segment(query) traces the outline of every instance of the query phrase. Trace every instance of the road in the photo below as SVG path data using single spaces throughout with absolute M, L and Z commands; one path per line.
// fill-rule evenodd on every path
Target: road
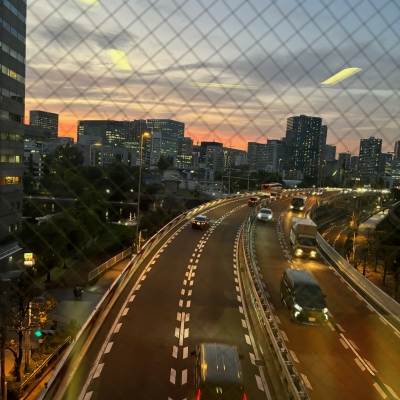
M 97 352 L 97 361 L 90 357 L 86 359 L 86 374 L 84 380 L 79 372 L 72 386 L 84 386 L 80 399 L 89 400 L 109 398 L 116 399 L 194 399 L 194 360 L 191 354 L 197 344 L 203 342 L 221 342 L 236 345 L 241 356 L 246 394 L 252 399 L 266 399 L 266 389 L 259 368 L 254 365 L 254 343 L 242 299 L 243 295 L 238 281 L 237 260 L 237 240 L 240 227 L 249 210 L 246 201 L 241 200 L 228 203 L 208 211 L 207 215 L 214 225 L 206 231 L 193 230 L 188 222 L 162 246 L 159 251 L 144 269 L 126 297 L 126 302 L 120 307 L 120 311 Z M 92 365 L 91 374 L 87 374 L 88 365 Z
M 290 221 L 294 213 L 288 211 L 290 200 L 283 200 L 270 206 L 274 213 L 274 222 L 266 224 L 257 223 L 255 231 L 255 243 L 257 256 L 275 314 L 283 336 L 312 399 L 353 399 L 394 399 L 400 397 L 400 383 L 398 376 L 400 361 L 400 332 L 392 326 L 369 304 L 320 256 L 317 260 L 311 261 L 294 258 L 289 239 Z M 330 323 L 323 326 L 308 326 L 295 323 L 291 321 L 288 310 L 280 299 L 279 284 L 284 268 L 306 269 L 317 279 L 325 295 L 330 315 Z M 315 203 L 315 199 L 309 199 L 308 207 Z M 346 223 L 342 220 L 338 225 Z

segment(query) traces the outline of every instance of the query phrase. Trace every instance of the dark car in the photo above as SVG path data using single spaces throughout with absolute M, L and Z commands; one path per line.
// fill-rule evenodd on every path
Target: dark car
M 309 272 L 305 270 L 286 269 L 283 274 L 280 286 L 280 296 L 290 311 L 291 318 L 297 322 L 313 325 L 328 323 L 328 310 L 325 302 L 325 298 L 317 282 Z
M 196 400 L 212 400 L 216 399 L 237 400 L 243 400 L 247 399 L 243 386 L 243 376 L 240 362 L 236 347 L 227 344 L 207 343 L 196 345 L 196 351 L 192 354 L 196 356 L 195 377 Z
M 248 201 L 248 205 L 251 207 L 258 206 L 256 205 L 260 204 L 260 198 L 258 197 L 249 197 Z
M 210 225 L 210 219 L 205 216 L 201 215 L 198 216 L 196 216 L 191 222 L 193 230 L 194 229 L 207 229 Z

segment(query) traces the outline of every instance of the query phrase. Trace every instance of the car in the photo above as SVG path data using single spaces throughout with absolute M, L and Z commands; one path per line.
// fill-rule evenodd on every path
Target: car
M 199 215 L 192 219 L 191 224 L 193 229 L 207 229 L 210 225 L 210 219 L 203 215 Z
M 272 220 L 273 216 L 273 213 L 271 209 L 267 208 L 262 208 L 258 214 L 257 216 L 257 220 L 260 221 L 268 221 Z
M 256 206 L 260 203 L 260 199 L 259 197 L 255 197 L 251 196 L 253 197 L 249 197 L 248 202 L 248 206 L 252 207 Z
M 305 270 L 296 270 L 288 268 L 284 272 L 281 279 L 280 288 L 280 297 L 290 311 L 291 318 L 295 321 L 303 324 L 316 325 L 327 323 L 329 318 L 328 313 L 328 309 L 325 302 L 325 296 L 322 292 L 320 287 L 317 282 L 309 272 Z

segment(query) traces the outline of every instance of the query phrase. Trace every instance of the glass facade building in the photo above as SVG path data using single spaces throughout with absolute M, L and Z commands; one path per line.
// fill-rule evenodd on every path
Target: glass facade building
M 168 119 L 147 119 L 147 127 L 154 132 L 161 132 L 165 135 L 169 135 L 171 138 L 180 139 L 184 137 L 185 125 L 183 122 L 176 121 Z
M 26 31 L 26 17 L 27 5 L 25 0 L 5 0 L 0 3 L 0 67 L 1 71 L 0 80 L 0 202 L 0 239 L 21 229 L 22 219 L 22 212 L 23 190 L 22 180 L 24 168 L 23 160 L 24 154 L 24 127 L 25 77 Z
M 30 125 L 40 127 L 43 131 L 49 141 L 58 141 L 58 131 L 59 115 L 55 113 L 37 110 L 30 110 Z
M 361 177 L 365 178 L 369 178 L 373 177 L 379 173 L 379 165 L 380 157 L 382 146 L 382 139 L 376 139 L 375 137 L 371 137 L 368 139 L 361 139 L 360 142 L 359 158 L 358 167 L 358 171 Z

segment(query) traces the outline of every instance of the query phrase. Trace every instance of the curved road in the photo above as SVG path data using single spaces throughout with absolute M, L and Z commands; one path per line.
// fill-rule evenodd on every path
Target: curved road
M 400 381 L 398 377 L 400 361 L 400 332 L 392 326 L 370 305 L 319 255 L 317 260 L 310 261 L 294 258 L 289 239 L 291 217 L 299 214 L 288 211 L 290 200 L 283 200 L 270 206 L 274 213 L 274 220 L 268 224 L 257 223 L 255 231 L 255 243 L 258 260 L 282 335 L 307 388 L 311 399 L 352 399 L 398 399 L 400 395 Z M 317 279 L 325 295 L 330 315 L 330 323 L 323 326 L 308 326 L 295 323 L 291 321 L 288 310 L 280 299 L 279 284 L 284 268 L 306 269 Z M 315 200 L 309 199 L 307 206 L 314 204 Z
M 99 350 L 96 362 L 90 361 L 93 366 L 89 375 L 84 378 L 78 372 L 73 384 L 78 387 L 84 385 L 83 390 L 79 389 L 81 399 L 158 399 L 173 400 L 194 399 L 194 360 L 191 354 L 197 344 L 203 342 L 222 342 L 236 345 L 241 356 L 245 389 L 249 399 L 266 399 L 268 390 L 262 371 L 254 362 L 256 352 L 253 339 L 242 300 L 242 292 L 238 281 L 237 260 L 237 248 L 238 232 L 249 208 L 243 199 L 219 206 L 206 213 L 214 224 L 206 231 L 193 230 L 189 222 L 177 231 L 157 252 L 132 285 L 126 299 Z

